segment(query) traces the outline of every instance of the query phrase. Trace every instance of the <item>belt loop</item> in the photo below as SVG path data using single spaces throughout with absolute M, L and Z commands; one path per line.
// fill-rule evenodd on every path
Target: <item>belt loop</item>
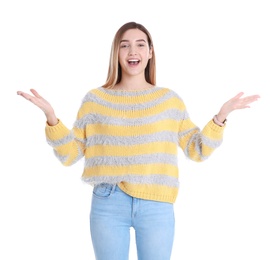
M 112 188 L 111 193 L 114 193 L 116 188 L 117 184 L 113 184 Z

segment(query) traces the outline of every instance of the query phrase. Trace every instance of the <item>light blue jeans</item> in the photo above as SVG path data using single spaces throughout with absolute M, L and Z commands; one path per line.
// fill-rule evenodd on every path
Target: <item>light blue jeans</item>
M 90 218 L 90 224 L 91 236 L 96 260 L 128 260 L 129 256 L 130 236 L 130 228 L 133 227 L 136 235 L 136 244 L 138 260 L 170 260 L 174 237 L 174 227 L 175 225 L 173 204 L 161 202 L 139 199 L 130 196 L 123 192 L 117 185 L 105 184 L 101 184 L 94 187 L 93 191 Z

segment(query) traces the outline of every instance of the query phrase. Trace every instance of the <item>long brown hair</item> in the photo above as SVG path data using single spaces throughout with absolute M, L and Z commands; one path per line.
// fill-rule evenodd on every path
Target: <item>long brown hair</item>
M 146 34 L 149 46 L 152 50 L 152 55 L 151 59 L 149 59 L 148 63 L 145 69 L 145 78 L 147 82 L 153 85 L 157 84 L 156 83 L 156 68 L 155 53 L 154 51 L 152 38 L 148 30 L 142 25 L 138 23 L 134 22 L 129 22 L 118 28 L 120 29 L 116 32 L 111 48 L 110 59 L 107 77 L 106 83 L 101 87 L 108 88 L 112 88 L 118 83 L 121 81 L 122 73 L 118 58 L 120 41 L 123 35 L 127 30 L 132 29 L 138 29 L 145 33 Z

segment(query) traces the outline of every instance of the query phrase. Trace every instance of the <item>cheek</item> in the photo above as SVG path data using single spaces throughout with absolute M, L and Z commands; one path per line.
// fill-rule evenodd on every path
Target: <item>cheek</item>
M 123 50 L 121 52 L 120 50 L 118 56 L 119 62 L 120 62 L 124 60 L 125 60 L 126 54 Z
M 151 58 L 152 57 L 151 53 L 147 52 L 144 54 L 145 59 L 147 59 L 147 60 Z
M 122 66 L 124 62 L 124 58 L 122 54 L 121 56 L 119 53 L 118 57 L 118 61 L 121 66 Z

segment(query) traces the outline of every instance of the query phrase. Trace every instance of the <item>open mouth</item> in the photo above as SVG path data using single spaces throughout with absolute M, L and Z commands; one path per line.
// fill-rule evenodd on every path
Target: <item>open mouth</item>
M 140 60 L 136 59 L 132 59 L 128 60 L 128 63 L 131 65 L 135 65 L 139 64 Z

